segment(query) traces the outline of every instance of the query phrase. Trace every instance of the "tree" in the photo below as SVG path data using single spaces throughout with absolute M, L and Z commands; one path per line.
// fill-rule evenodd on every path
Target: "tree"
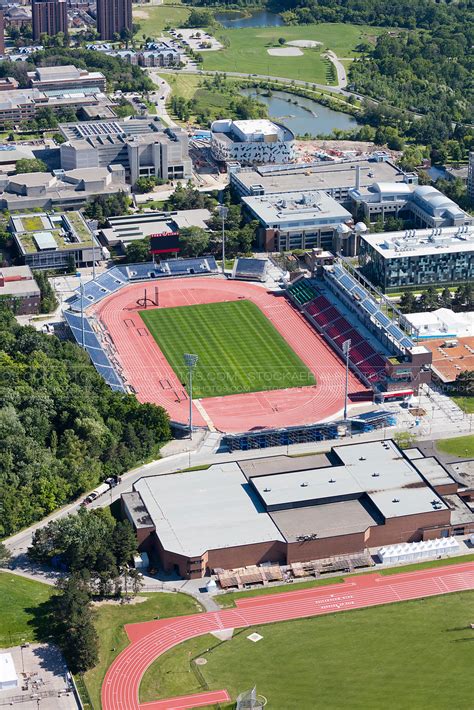
M 278 42 L 280 45 L 284 45 L 286 43 L 286 39 L 284 37 L 280 37 L 278 40 Z
M 180 230 L 180 234 L 179 241 L 181 253 L 184 256 L 192 257 L 201 256 L 208 251 L 210 239 L 209 232 L 202 228 L 193 226 L 193 227 L 184 228 Z
M 11 553 L 5 545 L 5 544 L 0 542 L 0 567 L 6 567 L 9 565 L 11 558 Z
M 43 271 L 34 271 L 33 274 L 36 281 L 40 289 L 41 296 L 40 309 L 42 313 L 49 313 L 55 310 L 59 304 L 55 295 L 48 277 L 47 273 Z
M 125 263 L 143 263 L 151 261 L 150 248 L 150 241 L 148 237 L 144 239 L 131 242 L 126 248 Z
M 398 305 L 400 309 L 403 313 L 411 313 L 415 312 L 416 308 L 416 298 L 412 292 L 404 292 L 401 297 Z
M 41 160 L 36 158 L 32 159 L 22 158 L 17 161 L 16 166 L 16 171 L 18 174 L 40 172 L 47 172 L 47 165 Z

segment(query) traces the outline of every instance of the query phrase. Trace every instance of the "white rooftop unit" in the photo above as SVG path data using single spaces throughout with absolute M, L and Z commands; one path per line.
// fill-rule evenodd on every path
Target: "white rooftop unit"
M 0 656 L 0 691 L 18 687 L 19 681 L 15 668 L 12 656 L 10 653 L 2 653 Z

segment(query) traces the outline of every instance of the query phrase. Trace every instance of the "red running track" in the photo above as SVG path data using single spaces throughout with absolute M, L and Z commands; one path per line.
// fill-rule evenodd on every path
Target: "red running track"
M 202 399 L 200 402 L 216 429 L 227 433 L 248 431 L 254 428 L 271 428 L 316 423 L 332 418 L 343 410 L 345 378 L 344 364 L 298 311 L 284 297 L 274 295 L 258 285 L 221 279 L 200 277 L 191 279 L 174 279 L 129 285 L 90 309 L 101 321 L 111 336 L 127 381 L 133 386 L 140 402 L 152 402 L 166 408 L 172 420 L 183 423 L 188 421 L 188 404 L 187 395 L 171 367 L 156 343 L 147 330 L 137 311 L 136 299 L 143 298 L 145 287 L 149 297 L 153 298 L 155 285 L 159 287 L 159 308 L 237 300 L 244 298 L 253 301 L 277 329 L 315 376 L 317 385 L 309 387 L 293 388 Z M 350 394 L 367 392 L 366 387 L 350 372 L 349 390 Z M 206 426 L 206 422 L 198 408 L 194 407 L 193 415 L 196 426 Z
M 231 609 L 129 625 L 125 628 L 131 643 L 115 660 L 107 672 L 102 687 L 102 710 L 171 710 L 175 708 L 196 707 L 195 699 L 191 696 L 188 705 L 183 705 L 184 699 L 169 699 L 158 704 L 139 704 L 139 687 L 142 676 L 154 660 L 178 644 L 197 636 L 224 629 L 241 628 L 344 611 L 474 589 L 474 562 L 387 576 L 374 574 L 346 578 L 344 583 L 238 600 L 236 609 Z M 203 700 L 200 693 L 198 701 Z

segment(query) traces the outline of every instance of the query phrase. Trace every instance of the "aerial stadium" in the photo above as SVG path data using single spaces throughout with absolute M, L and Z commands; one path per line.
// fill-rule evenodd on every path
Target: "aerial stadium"
M 267 288 L 261 281 L 266 262 L 258 259 L 237 259 L 231 276 L 221 276 L 213 256 L 190 259 L 170 258 L 154 263 L 117 266 L 87 283 L 71 301 L 65 315 L 76 341 L 86 349 L 98 371 L 113 389 L 134 393 L 141 402 L 151 402 L 166 408 L 175 427 L 188 428 L 191 414 L 193 425 L 230 435 L 233 448 L 254 448 L 270 432 L 278 432 L 278 443 L 302 440 L 300 433 L 282 439 L 282 431 L 293 432 L 318 426 L 313 438 L 327 438 L 321 428 L 332 426 L 331 437 L 337 432 L 333 424 L 361 410 L 354 405 L 411 395 L 429 375 L 430 352 L 410 339 L 405 325 L 388 316 L 365 287 L 342 265 L 335 261 L 320 268 L 313 278 L 301 277 L 286 287 Z M 196 355 L 191 374 L 186 354 Z M 241 433 L 248 433 L 247 443 L 241 441 Z M 193 387 L 190 407 L 190 375 Z

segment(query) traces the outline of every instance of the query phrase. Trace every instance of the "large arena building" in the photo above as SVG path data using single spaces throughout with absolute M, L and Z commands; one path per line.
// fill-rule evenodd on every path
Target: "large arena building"
M 474 515 L 463 498 L 470 499 L 474 491 L 459 483 L 435 458 L 403 453 L 391 439 L 333 447 L 330 452 L 301 458 L 275 457 L 217 464 L 206 470 L 141 478 L 133 485 L 133 491 L 122 496 L 124 511 L 136 531 L 141 551 L 145 549 L 164 570 L 177 572 L 184 578 L 199 578 L 216 569 L 227 569 L 265 563 L 291 564 L 338 555 L 363 552 L 370 548 L 396 543 L 419 541 L 474 532 Z

